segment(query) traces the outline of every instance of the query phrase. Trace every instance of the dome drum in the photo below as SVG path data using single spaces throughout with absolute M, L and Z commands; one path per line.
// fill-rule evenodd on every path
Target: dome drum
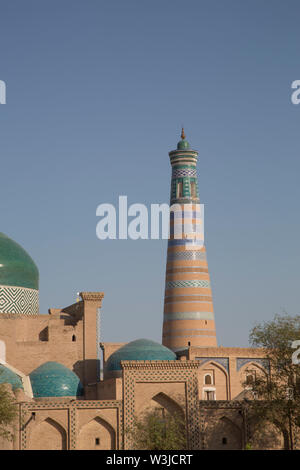
M 0 232 L 0 313 L 35 315 L 39 314 L 39 275 L 38 270 L 34 262 L 24 249 L 18 244 L 4 234 Z
M 144 339 L 139 339 L 128 343 L 113 353 L 108 359 L 105 365 L 105 377 L 122 377 L 122 370 L 121 361 L 129 360 L 136 361 L 165 361 L 176 360 L 176 354 L 165 346 L 150 340 Z

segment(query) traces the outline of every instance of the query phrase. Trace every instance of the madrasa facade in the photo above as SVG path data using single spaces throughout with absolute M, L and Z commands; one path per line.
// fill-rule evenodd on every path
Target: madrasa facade
M 269 374 L 269 365 L 262 349 L 218 347 L 209 274 L 205 247 L 197 237 L 195 228 L 201 223 L 196 165 L 198 153 L 189 146 L 183 131 L 176 149 L 169 153 L 172 170 L 170 204 L 175 204 L 184 210 L 170 212 L 170 233 L 167 252 L 162 344 L 146 339 L 138 339 L 128 343 L 116 343 L 100 342 L 100 319 L 104 292 L 82 292 L 76 302 L 64 308 L 50 308 L 47 315 L 39 313 L 39 273 L 34 261 L 21 246 L 4 234 L 0 234 L 0 381 L 16 401 L 18 415 L 12 427 L 13 440 L 0 438 L 0 449 L 31 450 L 75 450 L 132 449 L 132 444 L 125 431 L 133 424 L 135 417 L 142 416 L 144 411 L 154 409 L 166 413 L 178 413 L 186 419 L 188 449 L 244 449 L 250 441 L 253 448 L 281 449 L 285 447 L 285 433 L 270 424 L 266 435 L 252 423 L 248 412 L 249 400 L 244 397 L 251 392 L 251 384 L 257 374 Z M 183 228 L 184 236 L 180 238 L 175 235 Z

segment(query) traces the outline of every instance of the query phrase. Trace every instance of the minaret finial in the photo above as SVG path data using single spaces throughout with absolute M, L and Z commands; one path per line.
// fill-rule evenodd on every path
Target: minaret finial
M 182 127 L 181 137 L 183 141 L 184 140 L 186 136 L 185 137 L 184 127 Z

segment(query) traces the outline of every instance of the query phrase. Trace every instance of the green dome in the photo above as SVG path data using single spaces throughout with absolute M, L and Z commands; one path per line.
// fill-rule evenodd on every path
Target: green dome
M 13 390 L 20 388 L 23 389 L 23 386 L 21 378 L 15 373 L 8 368 L 1 364 L 0 365 L 0 384 L 8 383 L 12 385 Z
M 33 371 L 29 374 L 33 392 L 35 398 L 42 397 L 72 397 L 81 396 L 83 393 L 83 387 L 77 375 L 72 371 L 60 363 L 54 362 L 46 362 Z
M 183 139 L 182 140 L 178 142 L 177 147 L 178 150 L 186 150 L 190 149 L 190 145 L 187 140 Z
M 39 278 L 39 274 L 38 269 L 33 260 L 21 246 L 4 234 L 0 232 L 0 285 L 11 286 L 16 286 L 38 290 Z
M 170 350 L 166 347 L 160 344 L 150 340 L 144 339 L 138 339 L 127 344 L 122 347 L 113 353 L 108 359 L 106 363 L 106 371 L 115 375 L 120 375 L 121 367 L 121 360 L 143 361 L 147 361 L 176 360 L 176 354 Z

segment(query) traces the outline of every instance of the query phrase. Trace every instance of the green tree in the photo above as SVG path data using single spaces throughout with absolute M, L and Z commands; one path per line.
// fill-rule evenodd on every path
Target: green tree
M 273 320 L 258 324 L 250 331 L 250 342 L 252 346 L 257 347 L 264 348 L 266 359 L 268 359 L 270 368 L 268 374 L 258 374 L 251 386 L 254 400 L 250 402 L 250 415 L 253 421 L 259 424 L 260 429 L 265 422 L 271 422 L 282 432 L 285 438 L 285 447 L 289 449 L 294 449 L 293 434 L 293 429 L 300 432 L 300 365 L 294 364 L 292 360 L 292 356 L 295 351 L 292 347 L 293 342 L 300 339 L 300 315 L 294 317 L 285 315 L 276 315 Z
M 13 434 L 10 429 L 16 417 L 17 413 L 17 409 L 15 401 L 7 389 L 3 384 L 0 384 L 0 436 L 6 439 L 12 440 Z
M 132 427 L 126 431 L 134 449 L 141 450 L 182 450 L 187 449 L 187 440 L 186 425 L 184 417 L 179 413 L 170 414 L 163 409 L 157 409 L 153 410 L 148 410 L 141 416 L 135 419 Z

